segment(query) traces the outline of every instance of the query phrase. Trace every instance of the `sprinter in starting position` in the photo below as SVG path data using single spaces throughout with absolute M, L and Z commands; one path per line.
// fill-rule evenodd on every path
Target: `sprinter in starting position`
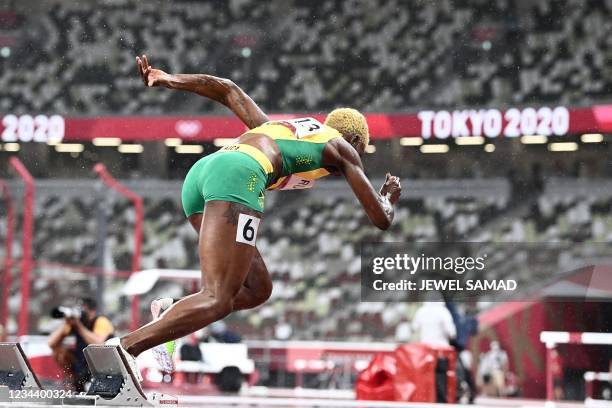
M 189 334 L 225 317 L 233 311 L 253 308 L 265 302 L 271 294 L 272 283 L 264 261 L 255 245 L 264 210 L 264 194 L 266 190 L 301 189 L 312 187 L 317 179 L 336 172 L 343 175 L 372 223 L 383 231 L 390 227 L 394 214 L 394 204 L 399 200 L 401 189 L 399 178 L 389 174 L 379 191 L 375 190 L 364 173 L 360 155 L 369 143 L 369 132 L 365 117 L 354 109 L 344 108 L 331 111 L 323 124 L 310 117 L 296 119 L 272 121 L 243 90 L 230 80 L 203 74 L 172 74 L 150 67 L 147 56 L 136 57 L 139 74 L 147 87 L 162 87 L 193 92 L 227 106 L 249 129 L 232 144 L 197 161 L 186 175 L 182 191 L 182 202 L 186 217 L 199 235 L 199 254 L 202 274 L 200 291 L 176 301 L 168 298 L 155 300 L 151 306 L 154 321 L 115 341 L 123 350 L 138 376 L 133 357 L 152 347 L 163 370 L 173 371 L 174 340 Z

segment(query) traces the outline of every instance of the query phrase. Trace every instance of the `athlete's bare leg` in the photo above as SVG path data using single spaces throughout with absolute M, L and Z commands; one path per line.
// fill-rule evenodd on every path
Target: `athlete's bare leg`
M 262 304 L 268 300 L 272 292 L 272 282 L 266 266 L 258 250 L 256 249 L 248 275 L 239 292 L 234 299 L 234 311 L 254 308 Z
M 235 299 L 246 280 L 256 251 L 256 247 L 236 241 L 237 224 L 240 212 L 262 218 L 260 213 L 238 203 L 222 201 L 211 201 L 206 204 L 200 227 L 199 252 L 202 275 L 202 289 L 198 292 L 182 299 L 174 304 L 156 320 L 129 334 L 121 339 L 122 346 L 131 354 L 136 356 L 146 350 L 171 340 L 177 339 L 200 329 L 215 321 L 222 319 L 234 310 Z
M 269 299 L 272 292 L 272 282 L 268 271 L 264 261 L 257 247 L 247 277 L 239 292 L 234 299 L 234 311 L 254 308 L 262 304 Z M 201 227 L 203 214 L 194 214 L 187 219 L 198 234 Z

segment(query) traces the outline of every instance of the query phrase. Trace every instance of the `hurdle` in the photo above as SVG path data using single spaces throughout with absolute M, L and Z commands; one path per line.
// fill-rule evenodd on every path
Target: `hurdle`
M 612 373 L 606 372 L 594 372 L 590 371 L 584 373 L 586 401 L 590 401 L 594 400 L 593 396 L 594 392 L 594 381 L 608 382 L 612 382 Z
M 604 345 L 612 345 L 612 333 L 586 332 L 564 332 L 544 331 L 540 333 L 540 341 L 545 344 L 546 348 L 546 405 L 550 407 L 554 407 L 554 388 L 552 368 L 553 356 L 553 351 L 558 344 Z M 587 396 L 586 402 L 593 400 Z M 587 378 L 585 373 L 585 379 Z
M 84 349 L 85 358 L 91 374 L 91 385 L 86 393 L 73 394 L 63 390 L 43 389 L 31 367 L 27 358 L 21 347 L 18 343 L 0 343 L 0 403 L 10 403 L 19 406 L 25 403 L 35 403 L 39 405 L 67 405 L 123 407 L 152 407 L 161 406 L 170 407 L 178 405 L 178 398 L 160 393 L 145 394 L 118 346 L 96 345 L 90 345 Z

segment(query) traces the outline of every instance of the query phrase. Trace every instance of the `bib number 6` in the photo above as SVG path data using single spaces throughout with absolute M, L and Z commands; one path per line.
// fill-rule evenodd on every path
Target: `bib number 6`
M 257 235 L 257 231 L 261 220 L 255 216 L 244 214 L 239 214 L 236 236 L 236 242 L 244 243 L 250 245 L 255 246 L 255 243 Z

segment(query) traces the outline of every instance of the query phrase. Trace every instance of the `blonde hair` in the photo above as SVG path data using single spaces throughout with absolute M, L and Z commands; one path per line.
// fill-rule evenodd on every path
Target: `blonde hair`
M 364 146 L 364 148 L 368 146 L 369 142 L 369 131 L 367 122 L 363 114 L 356 110 L 351 108 L 338 108 L 329 113 L 324 123 L 326 125 L 338 130 L 345 138 L 353 136 L 357 136 Z

